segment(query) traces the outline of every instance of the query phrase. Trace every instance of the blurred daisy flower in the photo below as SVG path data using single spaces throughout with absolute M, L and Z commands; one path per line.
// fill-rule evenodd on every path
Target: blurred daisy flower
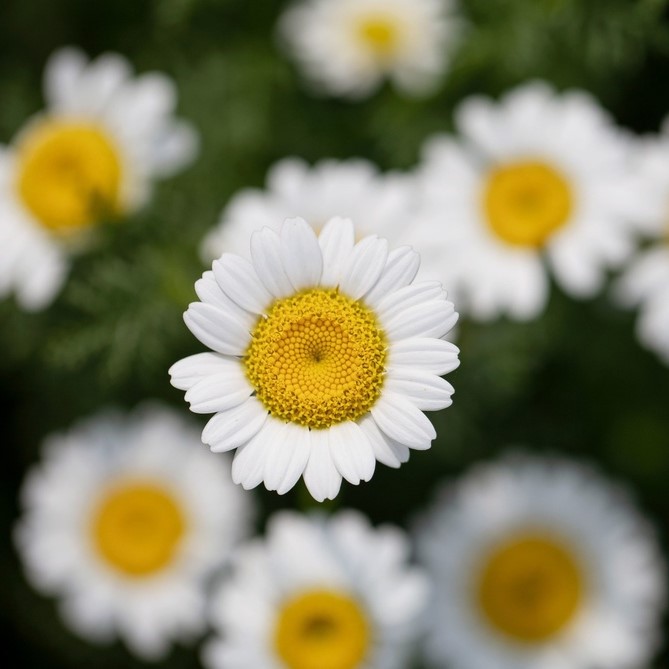
M 421 617 L 427 600 L 428 588 L 424 574 L 407 563 L 409 548 L 405 535 L 397 528 L 386 525 L 373 530 L 365 517 L 356 512 L 345 511 L 328 518 L 281 512 L 271 518 L 266 539 L 251 542 L 237 554 L 232 574 L 215 595 L 211 607 L 212 622 L 216 635 L 204 648 L 203 661 L 209 669 L 366 669 L 372 668 L 401 669 L 406 666 L 407 653 L 420 628 Z
M 462 138 L 434 137 L 426 145 L 419 180 L 424 211 L 413 231 L 418 248 L 433 249 L 423 257 L 427 266 L 433 263 L 449 274 L 447 282 L 464 313 L 482 321 L 504 314 L 517 319 L 529 319 L 541 313 L 548 299 L 549 283 L 544 260 L 548 261 L 556 282 L 573 297 L 590 297 L 602 288 L 607 268 L 620 265 L 633 249 L 631 222 L 643 208 L 637 180 L 633 178 L 629 163 L 631 141 L 610 120 L 594 99 L 582 91 L 557 94 L 544 84 L 531 83 L 510 92 L 498 103 L 479 97 L 470 98 L 456 110 L 455 121 Z
M 583 466 L 565 461 L 517 456 L 479 467 L 442 495 L 418 532 L 420 554 L 434 581 L 434 606 L 427 652 L 437 664 L 460 669 L 588 669 L 592 667 L 629 668 L 642 666 L 654 651 L 664 598 L 664 565 L 653 532 L 631 505 L 625 493 Z
M 171 175 L 193 159 L 197 151 L 197 135 L 190 125 L 173 117 L 176 100 L 175 84 L 167 77 L 157 72 L 134 77 L 129 63 L 119 54 L 106 54 L 91 62 L 78 50 L 68 48 L 56 52 L 47 63 L 44 81 L 47 109 L 31 118 L 19 132 L 9 147 L 0 148 L 0 295 L 14 292 L 22 307 L 33 310 L 42 308 L 50 303 L 61 288 L 68 270 L 68 256 L 84 243 L 99 222 L 132 213 L 147 201 L 153 180 Z
M 410 95 L 423 95 L 432 91 L 445 71 L 460 24 L 454 16 L 452 0 L 299 0 L 281 16 L 279 31 L 286 47 L 303 69 L 305 74 L 317 88 L 333 95 L 357 99 L 367 97 L 378 89 L 385 79 L 389 79 L 398 90 Z
M 173 385 L 186 391 L 186 399 L 195 413 L 214 413 L 201 437 L 215 452 L 237 449 L 232 466 L 233 480 L 248 489 L 261 484 L 282 494 L 293 487 L 302 474 L 312 496 L 319 501 L 337 496 L 343 477 L 354 485 L 372 478 L 376 460 L 395 468 L 408 459 L 410 449 L 428 449 L 437 433 L 423 411 L 443 409 L 451 404 L 452 386 L 440 376 L 458 367 L 458 348 L 442 339 L 458 318 L 439 282 L 412 283 L 419 266 L 419 255 L 406 246 L 389 251 L 387 241 L 371 235 L 356 243 L 352 221 L 332 218 L 318 235 L 303 219 L 287 219 L 278 234 L 267 227 L 251 235 L 251 262 L 234 254 L 223 254 L 195 285 L 201 301 L 191 304 L 183 318 L 194 335 L 214 352 L 197 354 L 174 364 L 170 370 Z
M 222 213 L 220 223 L 204 240 L 201 251 L 204 259 L 209 263 L 226 251 L 248 256 L 248 239 L 252 232 L 265 226 L 278 230 L 283 219 L 300 216 L 319 232 L 328 220 L 338 215 L 356 221 L 359 236 L 376 233 L 393 241 L 399 241 L 413 217 L 413 187 L 408 177 L 400 174 L 382 175 L 374 164 L 362 159 L 351 159 L 343 161 L 323 160 L 311 167 L 303 160 L 296 158 L 286 158 L 275 164 L 268 173 L 266 190 L 256 189 L 245 189 L 235 195 Z
M 117 634 L 137 656 L 155 660 L 167 652 L 173 639 L 188 640 L 203 631 L 205 623 L 205 579 L 230 556 L 232 546 L 245 534 L 249 519 L 249 500 L 230 482 L 228 462 L 200 449 L 198 432 L 168 409 L 148 405 L 127 417 L 117 414 L 99 415 L 74 427 L 70 432 L 47 439 L 43 462 L 30 471 L 22 490 L 23 515 L 14 535 L 30 581 L 39 591 L 59 596 L 62 615 L 71 629 L 92 642 L 108 642 Z
M 619 302 L 628 306 L 639 306 L 639 312 L 636 329 L 638 338 L 643 345 L 657 353 L 669 365 L 669 119 L 665 124 L 663 134 L 657 138 L 650 138 L 640 141 L 633 172 L 640 178 L 645 192 L 641 202 L 648 206 L 647 214 L 638 219 L 639 231 L 649 243 L 631 262 L 615 287 L 615 294 Z

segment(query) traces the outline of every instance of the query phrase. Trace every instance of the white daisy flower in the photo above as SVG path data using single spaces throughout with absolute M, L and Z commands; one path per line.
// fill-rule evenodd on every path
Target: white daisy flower
M 647 205 L 647 214 L 638 218 L 639 230 L 651 244 L 637 254 L 615 286 L 615 294 L 619 302 L 627 306 L 639 306 L 639 312 L 636 329 L 638 338 L 643 345 L 657 353 L 669 365 L 669 120 L 666 120 L 662 136 L 640 142 L 635 163 L 635 173 L 642 182 L 645 192 L 641 201 Z
M 312 496 L 319 501 L 337 496 L 342 477 L 354 484 L 371 479 L 377 460 L 395 468 L 408 459 L 410 448 L 427 449 L 437 434 L 423 411 L 441 409 L 450 405 L 453 387 L 439 376 L 458 367 L 458 348 L 442 339 L 458 318 L 439 282 L 411 283 L 419 267 L 419 255 L 406 246 L 389 251 L 387 241 L 371 235 L 356 243 L 352 221 L 332 218 L 319 235 L 302 219 L 287 219 L 279 234 L 266 227 L 251 236 L 251 262 L 234 254 L 223 254 L 195 285 L 201 301 L 190 305 L 184 317 L 191 332 L 214 352 L 198 354 L 177 362 L 170 370 L 173 385 L 186 391 L 186 399 L 195 413 L 215 413 L 203 432 L 202 440 L 217 452 L 237 449 L 232 468 L 233 480 L 248 489 L 261 484 L 282 494 L 291 489 L 302 474 Z
M 22 490 L 23 515 L 14 535 L 30 581 L 41 592 L 58 596 L 64 621 L 77 633 L 92 642 L 106 642 L 118 635 L 136 655 L 154 660 L 168 652 L 172 640 L 189 640 L 204 630 L 206 614 L 205 579 L 230 556 L 231 549 L 245 532 L 250 512 L 248 499 L 230 481 L 228 463 L 200 449 L 197 431 L 170 410 L 149 405 L 126 417 L 116 414 L 100 415 L 75 426 L 70 432 L 47 439 L 43 462 L 30 471 Z
M 197 136 L 191 126 L 172 117 L 177 99 L 173 82 L 163 74 L 152 73 L 134 77 L 129 63 L 118 54 L 106 54 L 91 62 L 78 50 L 68 48 L 56 52 L 47 63 L 44 85 L 47 109 L 31 118 L 9 146 L 0 151 L 0 297 L 14 291 L 19 302 L 25 309 L 39 309 L 49 304 L 62 286 L 68 270 L 68 257 L 103 218 L 118 217 L 134 211 L 147 201 L 153 180 L 171 175 L 193 159 L 197 150 Z
M 232 574 L 215 595 L 211 607 L 211 619 L 216 635 L 204 648 L 203 662 L 210 669 L 400 669 L 405 667 L 411 644 L 420 630 L 428 589 L 424 573 L 407 563 L 409 548 L 407 537 L 397 528 L 386 525 L 373 530 L 365 517 L 356 512 L 345 511 L 328 518 L 280 511 L 270 521 L 266 539 L 254 541 L 237 553 Z
M 655 647 L 664 598 L 664 565 L 652 531 L 623 492 L 583 466 L 565 461 L 517 456 L 481 466 L 445 491 L 418 532 L 420 554 L 433 579 L 434 599 L 427 650 L 435 664 L 456 669 L 546 669 L 637 668 L 649 659 Z
M 453 0 L 299 0 L 283 14 L 278 27 L 286 48 L 295 58 L 315 87 L 333 95 L 357 99 L 367 97 L 380 87 L 384 79 L 389 79 L 397 89 L 410 95 L 424 95 L 435 88 L 448 65 L 449 56 L 459 31 L 459 22 L 453 14 Z
M 204 240 L 201 251 L 203 259 L 209 263 L 224 252 L 232 252 L 248 256 L 248 240 L 252 232 L 266 226 L 278 231 L 284 219 L 298 216 L 310 223 L 318 233 L 327 221 L 336 216 L 351 218 L 358 226 L 356 231 L 361 237 L 370 234 L 378 234 L 392 241 L 402 241 L 413 216 L 414 204 L 412 181 L 406 176 L 394 173 L 381 175 L 374 163 L 361 159 L 351 159 L 343 161 L 323 160 L 311 167 L 300 158 L 286 158 L 275 164 L 268 173 L 266 189 L 245 189 L 235 195 L 223 211 L 219 224 Z
M 549 286 L 545 260 L 558 284 L 573 297 L 589 297 L 601 289 L 608 268 L 622 264 L 633 248 L 630 222 L 643 210 L 638 183 L 629 167 L 630 140 L 613 126 L 610 118 L 586 92 L 570 92 L 558 95 L 543 83 L 532 83 L 514 90 L 497 103 L 478 96 L 465 101 L 456 111 L 455 121 L 462 138 L 434 137 L 427 143 L 419 179 L 423 206 L 422 222 L 413 229 L 418 247 L 433 250 L 423 258 L 429 263 L 439 263 L 448 274 L 447 282 L 459 304 L 475 319 L 486 320 L 504 314 L 517 319 L 529 319 L 540 313 L 547 302 Z

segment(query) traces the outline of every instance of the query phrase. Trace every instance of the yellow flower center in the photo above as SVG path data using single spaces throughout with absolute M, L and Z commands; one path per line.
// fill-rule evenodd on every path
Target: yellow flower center
M 315 429 L 323 429 L 344 421 L 355 421 L 369 411 L 380 395 L 384 377 L 384 365 L 386 358 L 386 339 L 372 312 L 362 302 L 353 300 L 333 289 L 315 288 L 276 301 L 265 316 L 259 319 L 252 333 L 252 340 L 244 358 L 246 373 L 260 401 L 277 418 Z
M 497 236 L 509 244 L 528 247 L 541 247 L 552 234 L 567 223 L 573 208 L 573 194 L 567 179 L 557 169 L 538 161 L 522 161 L 496 167 L 490 172 L 484 191 L 484 209 L 488 224 Z
M 377 58 L 382 59 L 390 57 L 397 49 L 399 41 L 399 34 L 397 22 L 390 17 L 382 16 L 370 16 L 363 19 L 358 25 L 358 34 L 360 39 Z
M 313 590 L 301 594 L 285 603 L 279 613 L 275 634 L 275 643 L 278 654 L 289 669 L 353 669 L 361 665 L 368 651 L 371 635 L 366 616 L 360 605 L 352 598 L 341 593 L 324 590 Z
M 91 124 L 46 120 L 36 124 L 18 144 L 18 189 L 23 202 L 41 224 L 52 232 L 61 233 L 71 233 L 94 224 L 106 216 L 113 216 L 120 211 L 120 191 L 122 168 L 120 157 L 114 144 L 101 128 Z
M 167 566 L 173 559 L 185 529 L 185 519 L 177 501 L 171 493 L 155 483 L 137 481 L 125 483 L 114 487 L 104 496 L 94 516 L 92 530 L 95 547 L 108 564 L 127 576 L 140 577 L 151 575 Z
M 521 642 L 532 643 L 542 642 L 556 635 L 573 619 L 581 604 L 585 585 L 583 571 L 576 558 L 567 547 L 551 538 L 535 535 L 525 535 L 514 539 L 497 547 L 489 557 L 483 568 L 478 585 L 479 604 L 489 623 L 500 632 Z

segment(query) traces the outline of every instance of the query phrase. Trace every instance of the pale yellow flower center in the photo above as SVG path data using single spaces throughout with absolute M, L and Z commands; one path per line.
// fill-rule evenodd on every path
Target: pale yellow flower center
M 359 22 L 357 28 L 359 38 L 362 42 L 375 57 L 382 60 L 390 57 L 397 51 L 400 36 L 398 22 L 391 17 L 380 15 L 370 15 Z
M 301 594 L 287 601 L 280 609 L 275 632 L 275 644 L 278 654 L 289 669 L 353 669 L 361 665 L 370 648 L 371 632 L 367 618 L 359 603 L 345 594 L 326 590 L 312 590 Z
M 484 210 L 489 226 L 498 237 L 512 245 L 528 247 L 542 247 L 550 236 L 567 223 L 573 208 L 573 193 L 567 178 L 553 167 L 540 161 L 519 161 L 497 167 L 490 172 L 484 188 Z
M 345 421 L 355 421 L 369 411 L 380 395 L 384 378 L 384 366 L 386 358 L 386 338 L 372 311 L 359 301 L 353 300 L 334 289 L 314 288 L 276 301 L 265 316 L 259 319 L 252 333 L 252 340 L 243 360 L 246 372 L 259 400 L 276 418 L 315 429 L 323 429 Z
M 478 598 L 481 609 L 489 623 L 500 632 L 520 642 L 539 643 L 547 640 L 559 633 L 573 620 L 581 605 L 585 587 L 583 568 L 570 549 L 561 542 L 548 537 L 529 534 L 517 537 L 496 547 L 486 561 L 478 582 Z
M 141 577 L 152 575 L 166 567 L 172 562 L 186 528 L 185 518 L 178 502 L 171 492 L 152 482 L 130 481 L 111 488 L 103 497 L 93 519 L 92 529 L 94 546 L 102 557 L 109 565 L 128 576 Z
M 117 215 L 121 209 L 120 196 L 122 173 L 121 159 L 114 143 L 102 128 L 91 124 L 52 120 L 45 120 L 35 124 L 21 139 L 17 148 L 18 168 L 18 191 L 24 204 L 41 224 L 52 232 L 64 234 L 76 232 L 93 224 L 105 217 Z

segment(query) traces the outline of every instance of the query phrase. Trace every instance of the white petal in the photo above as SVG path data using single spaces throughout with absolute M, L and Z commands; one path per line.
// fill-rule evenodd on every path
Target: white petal
M 443 337 L 457 322 L 458 315 L 454 310 L 453 302 L 443 301 L 430 301 L 415 306 L 395 316 L 388 322 L 384 324 L 385 332 L 391 340 L 420 337 Z
M 231 450 L 240 446 L 251 440 L 263 426 L 269 413 L 254 395 L 238 406 L 218 413 L 209 420 L 202 433 L 202 441 L 210 446 L 212 452 L 222 452 Z
M 257 315 L 247 311 L 241 307 L 226 294 L 223 291 L 215 279 L 213 271 L 207 271 L 203 273 L 202 278 L 196 281 L 195 286 L 196 293 L 202 302 L 209 303 L 222 309 L 232 311 L 235 317 L 251 331 L 257 320 Z
M 342 291 L 349 297 L 357 300 L 370 291 L 379 279 L 387 261 L 388 253 L 388 242 L 373 235 L 365 238 L 356 244 L 352 251 L 350 259 L 339 285 Z
M 204 414 L 222 411 L 239 405 L 252 394 L 253 388 L 245 376 L 240 364 L 231 364 L 229 369 L 224 372 L 209 376 L 192 386 L 185 394 L 185 400 L 189 402 L 191 411 Z
M 87 58 L 80 50 L 68 47 L 56 51 L 49 59 L 45 67 L 44 82 L 45 96 L 50 106 L 60 106 L 67 103 L 76 93 L 77 88 L 87 64 Z
M 284 269 L 293 286 L 297 290 L 314 287 L 318 285 L 320 281 L 323 267 L 323 261 L 322 254 L 317 237 L 313 229 L 307 222 L 300 218 L 294 218 L 285 220 L 281 232 L 281 244 Z
M 459 350 L 456 345 L 442 339 L 417 337 L 409 339 L 404 339 L 392 343 L 389 348 L 387 364 L 387 368 L 400 367 L 407 367 L 432 373 L 441 376 L 452 371 L 458 367 L 460 363 L 458 356 Z
M 332 459 L 329 443 L 329 431 L 325 430 L 311 430 L 311 448 L 308 462 L 304 474 L 304 479 L 306 486 L 310 493 L 317 501 L 321 502 L 325 499 L 334 499 L 339 492 L 342 478 Z
M 231 359 L 212 352 L 206 352 L 189 356 L 173 364 L 168 371 L 171 377 L 171 385 L 182 390 L 188 390 L 194 385 L 209 376 L 214 375 L 225 370 L 230 363 L 240 365 L 236 359 Z
M 184 321 L 193 334 L 206 346 L 217 352 L 227 355 L 242 355 L 249 343 L 251 338 L 249 331 L 244 325 L 218 308 L 208 304 L 197 302 L 190 305 L 184 316 Z
M 427 417 L 407 399 L 399 395 L 389 392 L 384 392 L 370 412 L 380 429 L 390 438 L 412 448 L 423 449 L 437 436 L 434 428 Z
M 241 446 L 237 450 L 234 457 L 232 467 L 232 478 L 235 483 L 241 484 L 244 489 L 250 489 L 259 485 L 263 477 L 264 466 L 268 451 L 272 446 L 272 430 L 267 430 L 267 424 L 264 425 L 252 440 Z
M 369 481 L 373 475 L 376 460 L 370 443 L 358 425 L 353 422 L 346 422 L 333 426 L 329 430 L 329 438 L 330 450 L 334 464 L 345 479 L 356 486 L 361 480 Z
M 433 374 L 408 368 L 397 368 L 389 371 L 384 387 L 389 391 L 409 398 L 413 404 L 423 411 L 433 411 L 445 408 L 452 404 L 451 396 L 454 392 L 453 386 L 447 381 Z
M 254 232 L 251 237 L 251 254 L 255 268 L 265 288 L 275 297 L 280 298 L 293 294 L 295 291 L 284 269 L 281 247 L 281 241 L 277 233 L 266 227 L 261 230 Z
M 410 284 L 414 280 L 420 265 L 420 255 L 409 246 L 394 249 L 389 253 L 387 262 L 382 274 L 375 286 L 365 295 L 365 302 L 371 306 L 376 306 L 384 296 Z
M 274 420 L 277 425 L 273 442 L 265 462 L 264 475 L 264 482 L 268 490 L 275 490 L 280 494 L 284 494 L 293 487 L 303 474 L 309 458 L 311 447 L 311 433 L 309 429 L 293 423 L 284 423 Z
M 432 281 L 428 282 L 420 282 L 406 286 L 392 293 L 387 295 L 380 301 L 376 310 L 380 318 L 384 323 L 391 322 L 393 318 L 404 313 L 411 308 L 431 300 L 441 300 L 445 299 L 445 292 L 440 282 Z
M 213 263 L 213 269 L 216 280 L 223 291 L 243 309 L 261 315 L 272 301 L 272 297 L 267 291 L 261 282 L 252 264 L 244 258 L 235 254 L 225 253 Z
M 322 230 L 319 236 L 319 244 L 322 250 L 323 262 L 323 269 L 320 283 L 325 286 L 335 286 L 339 284 L 354 247 L 355 239 L 354 225 L 350 219 L 336 217 L 329 220 Z
M 391 439 L 381 431 L 372 416 L 369 414 L 357 422 L 367 437 L 372 447 L 376 459 L 383 464 L 390 467 L 397 468 L 409 459 L 409 449 L 404 445 Z

